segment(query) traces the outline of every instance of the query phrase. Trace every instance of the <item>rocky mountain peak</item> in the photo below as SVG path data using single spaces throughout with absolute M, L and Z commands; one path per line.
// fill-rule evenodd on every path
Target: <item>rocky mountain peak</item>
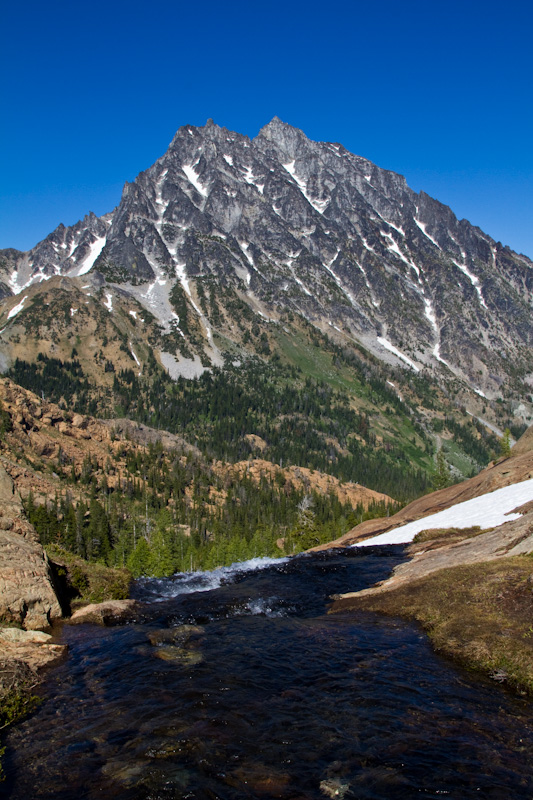
M 448 379 L 458 378 L 483 395 L 495 396 L 506 382 L 527 381 L 533 372 L 530 346 L 533 279 L 532 262 L 502 246 L 424 192 L 414 193 L 401 176 L 382 169 L 338 144 L 312 141 L 301 131 L 274 117 L 253 140 L 208 121 L 204 127 L 184 126 L 177 131 L 167 152 L 151 167 L 125 186 L 119 207 L 99 219 L 92 214 L 70 228 L 60 226 L 26 255 L 4 250 L 0 276 L 0 296 L 16 295 L 56 274 L 79 278 L 96 269 L 115 290 L 128 294 L 155 316 L 165 336 L 175 337 L 166 361 L 178 375 L 186 352 L 208 366 L 224 359 L 215 340 L 216 326 L 240 348 L 240 334 L 234 339 L 230 294 L 259 318 L 279 322 L 287 312 L 301 315 L 319 329 L 344 342 L 356 341 L 381 359 L 418 373 L 428 369 Z M 16 318 L 14 301 L 6 310 L 4 322 Z
M 268 151 L 268 147 L 267 143 L 274 147 L 278 154 L 291 159 L 297 158 L 299 153 L 306 149 L 306 145 L 314 145 L 300 130 L 284 122 L 275 116 L 267 125 L 263 127 L 253 141 L 258 146 L 262 149 Z

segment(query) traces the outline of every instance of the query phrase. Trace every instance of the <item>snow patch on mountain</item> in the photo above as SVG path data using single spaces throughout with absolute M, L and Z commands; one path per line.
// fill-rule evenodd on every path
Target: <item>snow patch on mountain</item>
M 12 291 L 15 296 L 20 293 L 29 287 L 33 282 L 33 277 L 30 277 L 30 279 L 24 283 L 19 283 L 19 273 L 16 269 L 11 275 L 9 279 L 8 284 Z M 30 268 L 33 265 L 29 264 Z
M 258 183 L 258 177 L 254 176 L 253 171 L 251 167 L 246 167 L 243 176 L 246 183 L 253 186 L 259 190 L 260 194 L 264 194 L 264 184 Z
M 208 196 L 208 192 L 205 186 L 201 182 L 198 174 L 194 168 L 198 164 L 198 160 L 193 164 L 186 164 L 182 166 L 182 169 L 189 181 L 194 187 L 202 196 L 206 197 Z
M 102 237 L 98 237 L 90 246 L 89 253 L 80 265 L 77 265 L 66 274 L 73 276 L 81 276 L 89 272 L 92 268 L 95 262 L 105 246 L 107 236 Z
M 22 311 L 24 307 L 24 304 L 27 299 L 27 295 L 25 295 L 19 303 L 11 309 L 7 316 L 7 320 L 11 319 Z
M 289 173 L 299 188 L 306 200 L 322 215 L 329 204 L 329 200 L 319 200 L 310 196 L 307 190 L 307 184 L 302 179 L 297 176 L 295 169 L 295 160 L 286 164 L 282 164 L 283 168 Z
M 445 529 L 451 527 L 462 529 L 478 525 L 482 528 L 491 528 L 519 518 L 520 514 L 510 512 L 514 509 L 533 499 L 533 478 L 525 481 L 498 489 L 493 492 L 479 496 L 455 505 L 447 509 L 403 525 L 392 530 L 367 539 L 355 546 L 362 547 L 377 545 L 400 544 L 411 542 L 418 532 L 429 529 Z
M 482 294 L 480 282 L 478 277 L 467 268 L 466 261 L 467 257 L 465 252 L 461 248 L 461 255 L 463 263 L 461 264 L 453 258 L 452 261 L 459 269 L 470 281 L 477 293 L 480 303 L 483 308 L 487 309 L 486 303 Z M 496 257 L 494 248 L 491 248 L 492 256 L 495 269 L 496 267 Z M 452 238 L 454 242 L 458 244 L 456 240 Z
M 377 341 L 387 350 L 392 353 L 403 361 L 411 367 L 415 372 L 419 372 L 420 370 L 412 360 L 397 348 L 389 341 L 385 338 L 380 336 L 381 337 L 377 337 Z
M 415 217 L 413 219 L 415 223 L 424 235 L 439 249 L 441 249 L 438 243 L 427 231 L 426 224 L 422 222 Z
M 332 277 L 339 288 L 346 296 L 353 307 L 356 308 L 357 306 L 355 299 L 353 295 L 347 288 L 336 273 L 333 271 L 332 266 L 341 251 L 338 249 L 335 255 L 329 262 L 322 264 L 325 268 Z M 334 327 L 337 329 L 335 325 Z
M 141 364 L 133 348 L 130 343 L 129 349 L 130 347 L 130 352 L 136 363 L 140 369 L 141 370 L 142 370 Z M 142 372 L 142 371 L 139 371 L 138 375 L 141 376 Z
M 400 249 L 397 243 L 389 232 L 384 231 L 380 231 L 380 234 L 385 237 L 389 241 L 386 245 L 389 250 L 394 253 L 405 263 L 411 268 L 415 271 L 418 280 L 420 281 L 420 271 L 417 265 L 415 265 L 413 261 L 405 256 Z

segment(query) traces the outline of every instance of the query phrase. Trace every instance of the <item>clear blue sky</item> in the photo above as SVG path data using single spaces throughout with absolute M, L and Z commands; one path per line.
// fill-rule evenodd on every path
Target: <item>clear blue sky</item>
M 184 124 L 203 125 L 210 116 L 219 124 L 253 137 L 274 115 L 303 130 L 311 139 L 337 141 L 380 166 L 404 174 L 411 188 L 428 192 L 504 244 L 533 257 L 533 78 L 531 37 L 533 13 L 532 2 L 463 0 L 420 2 L 339 0 L 335 3 L 272 0 L 268 3 L 164 0 L 94 0 L 90 3 L 28 1 L 2 4 L 0 167 L 0 247 L 30 248 L 62 222 L 71 225 L 91 210 L 100 215 L 117 206 L 125 179 L 131 181 L 165 151 L 176 129 Z

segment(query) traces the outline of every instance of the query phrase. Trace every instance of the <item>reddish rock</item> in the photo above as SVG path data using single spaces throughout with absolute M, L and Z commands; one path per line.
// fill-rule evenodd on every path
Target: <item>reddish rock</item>
M 134 616 L 139 607 L 139 603 L 131 599 L 123 600 L 111 600 L 96 604 L 92 604 L 79 609 L 73 613 L 70 619 L 71 624 L 89 623 L 103 625 L 113 624 L 130 619 Z
M 0 467 L 0 619 L 10 622 L 21 624 L 24 628 L 34 630 L 48 627 L 54 619 L 62 617 L 61 608 L 53 586 L 50 564 L 42 546 L 38 543 L 35 531 L 25 517 L 19 495 L 14 492 L 13 482 L 2 467 Z

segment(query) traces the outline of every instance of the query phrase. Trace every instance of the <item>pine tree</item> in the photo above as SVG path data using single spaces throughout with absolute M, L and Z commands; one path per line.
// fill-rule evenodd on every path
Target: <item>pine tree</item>
M 509 428 L 506 428 L 503 434 L 503 436 L 500 442 L 500 453 L 503 458 L 509 458 L 511 454 L 511 433 Z
M 175 569 L 170 548 L 165 540 L 163 533 L 159 528 L 152 533 L 150 549 L 151 550 L 150 559 L 147 569 L 147 574 L 156 577 L 165 577 L 174 573 Z
M 135 548 L 128 558 L 127 566 L 135 578 L 138 578 L 150 574 L 150 569 L 152 561 L 152 552 L 145 538 L 141 536 L 138 541 Z
M 442 448 L 439 448 L 436 458 L 436 470 L 432 481 L 434 490 L 445 488 L 451 484 L 451 477 L 449 467 L 446 461 Z

